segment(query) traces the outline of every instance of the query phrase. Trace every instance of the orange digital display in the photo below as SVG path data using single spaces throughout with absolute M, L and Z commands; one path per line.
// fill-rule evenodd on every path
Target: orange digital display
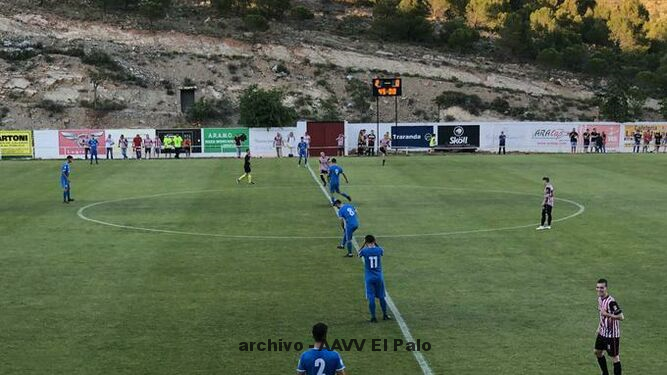
M 372 82 L 373 90 L 373 96 L 402 96 L 402 89 L 401 78 L 374 78 Z

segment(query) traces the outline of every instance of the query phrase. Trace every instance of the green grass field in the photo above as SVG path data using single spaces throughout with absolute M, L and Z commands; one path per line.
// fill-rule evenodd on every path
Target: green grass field
M 305 168 L 297 168 L 293 159 L 257 159 L 252 166 L 256 185 L 236 184 L 242 163 L 228 160 L 116 161 L 93 166 L 75 160 L 72 176 L 74 203 L 62 205 L 58 174 L 61 161 L 0 161 L 0 241 L 0 374 L 293 374 L 300 352 L 240 352 L 239 343 L 278 340 L 310 344 L 310 326 L 321 320 L 330 326 L 329 339 L 402 339 L 402 333 L 395 321 L 369 325 L 363 285 L 362 264 L 336 248 L 341 229 L 322 191 Z M 341 163 L 351 181 L 342 187 L 352 195 L 362 223 L 357 235 L 376 234 L 385 251 L 384 268 L 387 288 L 415 338 L 431 343 L 431 350 L 423 353 L 435 374 L 599 374 L 592 350 L 598 321 L 595 280 L 605 276 L 627 319 L 622 325 L 621 357 L 626 374 L 665 374 L 663 353 L 667 298 L 663 295 L 667 271 L 666 224 L 667 159 L 659 155 L 584 155 L 478 156 L 392 157 L 383 169 L 377 159 L 344 158 Z M 363 351 L 341 352 L 350 374 L 421 374 L 421 370 L 410 351 L 373 352 L 366 346 Z M 551 176 L 558 196 L 583 205 L 585 212 L 556 224 L 550 232 L 533 230 L 539 218 L 543 175 Z M 555 219 L 575 215 L 581 209 L 575 203 L 556 201 Z M 118 225 L 159 230 L 149 231 L 109 226 L 83 220 L 77 214 L 80 208 L 103 201 L 82 211 L 85 217 Z

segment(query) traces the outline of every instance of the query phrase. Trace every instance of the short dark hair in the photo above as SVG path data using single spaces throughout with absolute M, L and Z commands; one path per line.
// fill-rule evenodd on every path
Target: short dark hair
M 331 162 L 336 163 L 337 162 L 336 158 L 332 158 L 331 161 Z
M 342 201 L 338 199 L 337 198 L 334 202 L 334 205 L 342 204 Z
M 375 237 L 373 235 L 369 234 L 365 236 L 365 243 L 375 243 L 376 241 Z
M 73 159 L 73 156 L 69 155 L 67 155 L 66 159 L 68 160 Z
M 320 322 L 320 323 L 315 324 L 312 329 L 312 333 L 313 337 L 316 342 L 321 342 L 326 340 L 327 332 L 328 328 L 326 324 Z
M 543 181 L 550 182 L 550 181 L 549 177 L 546 177 L 546 176 L 542 178 Z
M 606 279 L 602 278 L 597 281 L 598 284 L 602 284 L 602 283 L 606 285 L 604 286 L 608 286 L 608 283 Z

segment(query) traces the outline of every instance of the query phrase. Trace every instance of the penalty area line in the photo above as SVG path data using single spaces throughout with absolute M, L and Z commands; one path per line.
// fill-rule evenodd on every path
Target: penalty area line
M 407 324 L 387 290 L 385 290 L 387 304 L 402 333 L 405 340 L 409 342 L 415 342 L 415 341 Z M 421 370 L 424 375 L 433 375 L 433 372 L 424 355 L 419 351 L 412 351 L 412 353 Z M 325 196 L 330 204 L 331 201 L 331 197 L 319 180 L 311 168 L 309 164 L 305 164 L 308 170 L 313 179 Z M 352 242 L 355 248 L 358 249 L 359 245 L 353 236 Z M 337 214 L 335 207 L 332 207 L 335 213 Z

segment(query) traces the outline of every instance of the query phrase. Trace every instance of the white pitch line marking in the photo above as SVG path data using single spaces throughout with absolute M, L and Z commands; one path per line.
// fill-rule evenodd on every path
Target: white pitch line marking
M 409 342 L 415 342 L 415 341 L 405 321 L 390 295 L 388 291 L 385 290 L 387 304 L 395 319 L 399 326 L 405 340 Z M 423 354 L 419 351 L 412 351 L 413 356 L 421 369 L 424 375 L 433 375 L 433 372 Z M 331 202 L 331 197 L 324 187 L 324 186 L 320 184 L 315 174 L 308 163 L 307 168 L 316 184 L 317 184 L 329 202 Z M 352 239 L 355 249 L 360 248 L 355 238 Z M 335 213 L 337 214 L 335 207 L 332 207 Z

